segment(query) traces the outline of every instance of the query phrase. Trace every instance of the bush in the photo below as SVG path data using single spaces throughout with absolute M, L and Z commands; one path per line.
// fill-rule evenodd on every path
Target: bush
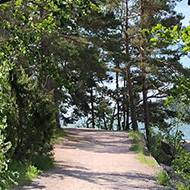
M 151 131 L 151 137 L 149 137 L 149 141 L 150 151 L 152 155 L 157 161 L 159 164 L 162 163 L 166 165 L 171 165 L 172 161 L 172 157 L 171 156 L 166 154 L 162 149 L 162 145 L 161 143 L 164 138 L 162 134 L 161 133 L 161 132 L 156 133 L 153 131 Z
M 30 159 L 31 163 L 40 170 L 45 171 L 53 167 L 54 165 L 54 159 L 52 155 L 51 154 L 49 155 L 41 156 L 37 155 Z
M 8 171 L 8 162 L 7 155 L 6 157 L 8 151 L 11 147 L 11 143 L 9 142 L 5 142 L 5 136 L 2 131 L 4 131 L 4 130 L 6 126 L 6 119 L 3 119 L 0 126 L 0 189 L 5 189 L 11 187 L 11 186 L 16 184 L 15 180 L 14 179 L 17 175 L 18 174 L 11 171 Z
M 36 167 L 28 163 L 22 164 L 23 163 L 19 163 L 15 161 L 13 161 L 9 166 L 10 170 L 17 172 L 18 175 L 16 179 L 15 177 L 15 181 L 18 183 L 16 184 L 21 186 L 29 184 L 31 179 L 35 178 L 38 174 L 42 172 L 41 170 L 40 170 Z
M 181 175 L 184 179 L 190 179 L 190 153 L 185 152 L 185 151 L 181 146 L 177 146 L 176 148 L 176 152 L 175 159 L 173 161 L 173 167 L 177 174 Z
M 11 141 L 14 146 L 11 150 L 12 158 L 18 161 L 23 161 L 28 159 L 36 155 L 43 156 L 50 153 L 53 148 L 51 139 L 52 139 L 56 127 L 55 114 L 55 106 L 53 100 L 53 92 L 48 93 L 44 88 L 39 86 L 37 79 L 36 80 L 32 77 L 28 77 L 23 68 L 17 69 L 14 68 L 10 73 L 10 84 L 12 92 L 12 100 L 16 108 L 12 110 L 12 114 L 9 114 L 7 118 L 8 126 L 6 130 L 7 134 L 7 138 Z

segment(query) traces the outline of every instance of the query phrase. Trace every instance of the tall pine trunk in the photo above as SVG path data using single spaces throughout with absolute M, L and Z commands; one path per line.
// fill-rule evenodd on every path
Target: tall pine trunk
M 147 89 L 146 78 L 146 74 L 145 69 L 142 69 L 142 86 L 143 96 L 143 100 L 144 116 L 144 121 L 146 133 L 147 141 L 148 141 L 150 133 L 149 127 L 150 127 L 149 111 L 148 103 L 147 98 Z
M 116 72 L 116 85 L 117 97 L 116 101 L 117 105 L 117 130 L 121 130 L 120 115 L 120 111 L 119 96 L 119 74 L 120 73 Z M 117 65 L 117 69 L 119 66 L 120 65 Z
M 115 117 L 115 112 L 117 104 L 116 103 L 113 109 L 113 113 L 110 124 L 109 129 L 109 130 L 113 130 L 113 126 Z
M 143 100 L 144 117 L 144 122 L 146 133 L 147 142 L 149 143 L 150 127 L 149 109 L 148 105 L 147 96 L 148 91 L 147 89 L 146 74 L 146 70 L 144 65 L 142 68 L 142 84 Z M 146 24 L 145 13 L 145 2 L 146 4 L 145 0 L 141 0 L 141 25 L 142 29 L 145 28 Z M 146 56 L 144 52 L 142 52 L 142 59 L 146 58 Z M 146 47 L 145 48 L 145 44 L 146 43 L 142 44 L 143 50 L 144 51 Z
M 132 127 L 134 131 L 137 130 L 138 130 L 137 120 L 136 115 L 136 106 L 134 102 L 133 89 L 132 85 L 131 74 L 130 70 L 131 64 L 129 61 L 129 37 L 127 33 L 127 31 L 129 26 L 128 19 L 128 0 L 126 0 L 126 37 L 125 41 L 126 47 L 126 54 L 127 58 L 126 67 L 127 78 L 128 88 L 129 95 L 130 107 L 131 115 Z
M 95 128 L 95 119 L 94 106 L 94 102 L 93 91 L 93 87 L 91 87 L 90 92 L 90 99 L 91 107 L 91 111 L 92 121 L 91 119 L 92 123 L 92 128 Z

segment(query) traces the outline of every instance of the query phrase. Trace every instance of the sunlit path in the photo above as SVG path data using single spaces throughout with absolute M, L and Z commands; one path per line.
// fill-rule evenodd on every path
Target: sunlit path
M 136 158 L 135 153 L 129 150 L 131 143 L 127 133 L 123 132 L 109 132 L 100 130 L 86 129 L 74 129 L 68 128 L 68 136 L 64 143 L 55 146 L 55 152 L 56 167 L 47 173 L 43 174 L 32 182 L 30 186 L 16 189 L 25 190 L 29 189 L 34 190 L 44 189 L 49 190 L 100 190 L 129 190 L 133 189 L 150 190 L 160 190 L 164 188 L 157 185 L 156 186 L 154 176 L 157 170 L 139 162 Z

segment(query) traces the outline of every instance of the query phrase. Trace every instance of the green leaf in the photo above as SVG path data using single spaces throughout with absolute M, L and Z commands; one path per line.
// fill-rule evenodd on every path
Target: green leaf
M 17 7 L 21 6 L 22 2 L 22 0 L 17 0 L 15 3 L 16 8 Z
M 158 41 L 158 39 L 156 38 L 151 38 L 150 41 L 152 43 L 154 43 Z
M 149 30 L 145 29 L 143 29 L 142 32 L 145 37 L 149 36 L 150 33 Z
M 176 26 L 173 28 L 173 32 L 175 32 L 179 30 L 178 26 Z
M 183 48 L 183 51 L 185 52 L 190 51 L 190 47 L 187 47 Z

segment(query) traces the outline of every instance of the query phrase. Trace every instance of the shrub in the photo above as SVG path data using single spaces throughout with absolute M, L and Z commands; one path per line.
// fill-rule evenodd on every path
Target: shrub
M 0 126 L 0 189 L 5 189 L 11 187 L 11 186 L 16 184 L 15 180 L 13 179 L 17 176 L 16 173 L 12 172 L 13 171 L 8 171 L 8 164 L 7 153 L 11 146 L 11 143 L 9 142 L 5 142 L 5 136 L 2 131 L 4 131 L 4 130 L 6 126 L 6 119 L 3 119 Z
M 171 156 L 166 154 L 162 149 L 162 147 L 161 143 L 164 138 L 164 137 L 161 132 L 156 133 L 153 131 L 151 131 L 151 137 L 149 137 L 150 153 L 151 151 L 152 156 L 156 159 L 158 163 L 162 163 L 167 165 L 171 165 L 172 161 L 172 157 Z
M 186 152 L 185 151 L 181 146 L 177 146 L 176 148 L 176 152 L 175 159 L 173 161 L 173 168 L 175 169 L 176 173 L 180 175 L 185 179 L 190 179 L 190 154 Z
M 13 162 L 9 164 L 9 166 L 10 170 L 15 171 L 16 171 L 18 175 L 16 179 L 15 177 L 15 181 L 18 183 L 16 184 L 21 186 L 29 184 L 31 179 L 35 178 L 38 174 L 42 172 L 41 170 L 40 170 L 36 167 L 28 163 L 22 164 L 23 163 L 19 163 L 15 161 L 13 161 Z
M 41 156 L 37 155 L 30 159 L 31 163 L 40 170 L 45 171 L 53 167 L 54 165 L 54 159 L 52 155 L 50 153 L 49 155 Z

